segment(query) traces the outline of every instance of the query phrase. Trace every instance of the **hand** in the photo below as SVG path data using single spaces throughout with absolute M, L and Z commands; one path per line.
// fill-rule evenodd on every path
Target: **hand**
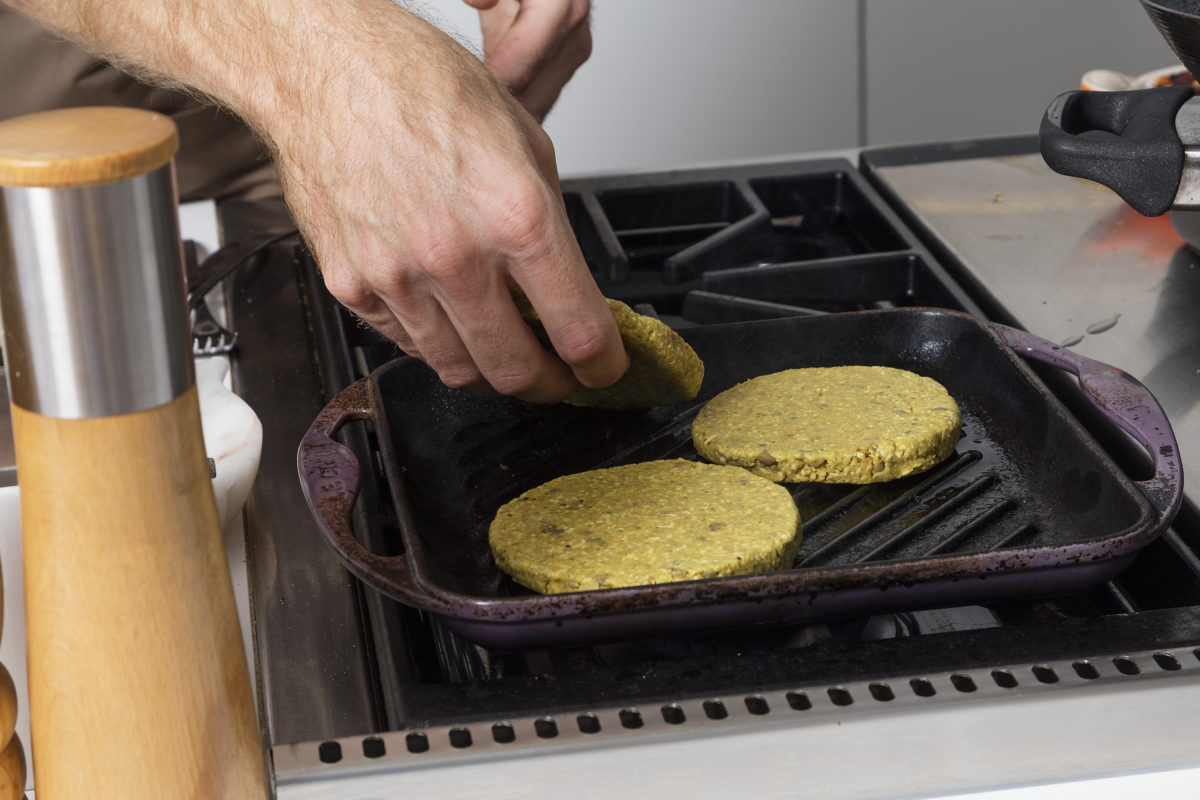
M 410 57 L 397 64 L 386 49 L 358 69 L 324 73 L 324 92 L 296 102 L 333 101 L 344 105 L 311 108 L 307 115 L 288 115 L 266 127 L 277 149 L 277 162 L 292 211 L 314 252 L 330 292 L 366 322 L 433 367 L 448 386 L 492 389 L 539 403 L 561 400 L 579 383 L 599 387 L 614 382 L 629 364 L 611 315 L 584 262 L 565 216 L 551 142 L 539 126 L 473 56 L 436 31 L 426 30 L 420 58 Z M 510 286 L 520 285 L 538 312 L 560 359 L 542 349 L 510 299 Z M 337 55 L 341 64 L 354 63 L 347 55 Z
M 186 85 L 225 105 L 254 127 L 273 151 L 288 203 L 333 295 L 371 325 L 426 362 L 452 387 L 486 388 L 538 402 L 561 401 L 578 383 L 599 388 L 615 382 L 629 365 L 613 317 L 590 274 L 572 234 L 560 193 L 552 145 L 538 123 L 477 58 L 435 27 L 391 0 L 255 0 L 182 0 L 150 4 L 134 0 L 4 0 L 20 10 L 150 79 Z M 514 12 L 495 53 L 501 73 L 529 76 L 520 90 L 546 109 L 579 58 L 563 56 L 561 48 L 525 45 L 554 38 L 529 33 L 578 30 L 579 15 L 543 16 L 543 3 L 532 0 Z M 542 349 L 509 295 L 513 285 L 522 288 L 542 320 L 556 355 Z
M 479 11 L 485 60 L 491 70 L 512 92 L 539 122 L 543 120 L 576 70 L 589 58 L 593 46 L 589 25 L 590 0 L 464 0 Z

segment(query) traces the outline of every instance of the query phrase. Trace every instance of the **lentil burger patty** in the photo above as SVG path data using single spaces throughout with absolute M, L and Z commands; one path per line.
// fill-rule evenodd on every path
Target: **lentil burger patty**
M 693 442 L 700 456 L 714 463 L 739 466 L 775 482 L 817 482 L 863 484 L 888 481 L 932 467 L 953 453 L 961 433 L 961 410 L 945 388 L 935 380 L 905 370 L 875 366 L 848 366 L 793 369 L 749 379 L 717 395 L 700 410 L 692 425 Z
M 645 462 L 566 475 L 542 484 L 501 506 L 489 529 L 489 541 L 498 567 L 521 584 L 537 592 L 549 593 L 643 585 L 753 573 L 791 567 L 800 542 L 802 521 L 787 489 L 740 469 L 679 459 Z
M 563 401 L 570 405 L 611 409 L 650 407 L 686 401 L 696 396 L 703 380 L 704 364 L 692 348 L 671 328 L 660 320 L 640 314 L 623 302 L 606 298 L 630 360 L 629 368 L 619 380 L 610 386 L 601 388 L 578 387 Z M 523 317 L 544 344 L 549 344 L 543 326 L 527 297 L 518 290 L 512 293 Z

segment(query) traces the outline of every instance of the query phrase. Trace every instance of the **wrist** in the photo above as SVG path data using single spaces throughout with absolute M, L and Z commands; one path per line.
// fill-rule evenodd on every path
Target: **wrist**
M 257 131 L 276 152 L 289 152 L 297 141 L 328 134 L 327 125 L 362 127 L 354 136 L 380 129 L 444 127 L 451 136 L 462 101 L 488 93 L 507 99 L 507 93 L 474 55 L 427 21 L 390 0 L 368 0 L 330 4 L 317 0 L 298 14 L 293 3 L 283 0 L 265 5 L 284 6 L 282 18 L 263 21 L 270 33 L 250 42 L 240 61 L 205 68 L 205 83 L 196 87 L 229 107 Z

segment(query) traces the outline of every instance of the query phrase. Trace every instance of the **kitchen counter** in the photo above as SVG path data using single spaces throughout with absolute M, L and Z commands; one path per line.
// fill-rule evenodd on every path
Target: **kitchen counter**
M 1142 218 L 1104 186 L 1052 173 L 1036 152 L 880 167 L 877 176 L 908 206 L 917 226 L 925 228 L 945 243 L 951 258 L 966 266 L 977 294 L 983 292 L 1012 315 L 1010 322 L 1089 357 L 1125 370 L 1145 384 L 1163 406 L 1179 441 L 1186 474 L 1200 474 L 1200 361 L 1200 326 L 1195 309 L 1200 307 L 1200 259 L 1165 218 Z M 1196 508 L 1200 482 L 1184 486 L 1188 504 Z

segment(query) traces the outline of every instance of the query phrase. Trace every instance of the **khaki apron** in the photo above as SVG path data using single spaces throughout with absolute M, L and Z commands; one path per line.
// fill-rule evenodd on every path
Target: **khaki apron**
M 176 91 L 148 86 L 91 57 L 77 46 L 52 35 L 6 7 L 0 6 L 0 119 L 53 108 L 90 105 L 137 106 L 169 115 L 179 127 L 180 145 L 176 160 L 181 201 L 202 199 L 256 199 L 281 195 L 279 184 L 267 152 L 238 117 Z

